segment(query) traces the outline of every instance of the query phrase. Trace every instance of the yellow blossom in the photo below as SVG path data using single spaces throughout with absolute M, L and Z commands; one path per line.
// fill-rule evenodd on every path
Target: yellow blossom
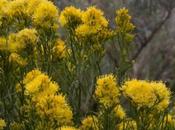
M 23 83 L 26 84 L 33 80 L 38 76 L 42 74 L 43 73 L 39 70 L 37 69 L 35 69 L 27 73 L 24 79 L 23 78 Z
M 107 74 L 109 75 L 104 75 L 99 77 L 97 80 L 96 86 L 95 95 L 99 102 L 101 104 L 106 107 L 110 107 L 116 105 L 119 101 L 119 96 L 120 94 L 119 89 L 117 83 L 116 77 L 112 74 Z
M 6 0 L 0 0 L 0 15 L 1 17 L 2 13 L 7 5 L 8 3 L 8 1 Z
M 72 123 L 72 117 L 73 115 L 70 107 L 67 103 L 65 97 L 66 96 L 64 96 L 60 94 L 61 95 L 55 95 L 43 96 L 39 98 L 38 99 L 36 102 L 36 108 L 38 115 L 42 118 L 48 117 L 50 121 L 55 121 L 58 123 L 56 124 L 63 125 L 71 125 Z
M 61 59 L 66 57 L 68 52 L 67 51 L 66 45 L 65 45 L 64 41 L 63 41 L 60 39 L 59 38 L 56 42 L 56 43 L 53 49 L 54 56 L 60 59 Z
M 157 98 L 158 104 L 157 102 L 156 108 L 157 106 L 157 110 L 163 111 L 164 110 L 167 108 L 170 102 L 171 91 L 170 93 L 170 91 L 163 82 L 151 82 L 151 84 L 153 88 L 153 90 Z
M 89 7 L 84 13 L 83 11 L 82 19 L 83 23 L 90 26 L 96 26 L 97 28 L 106 27 L 108 26 L 108 22 L 105 18 L 103 12 L 99 9 L 95 8 L 97 7 L 91 6 L 93 7 Z
M 171 114 L 167 114 L 164 118 L 164 122 L 163 122 L 165 126 L 169 126 L 171 128 L 175 128 L 175 119 L 174 118 Z
M 83 118 L 82 124 L 80 128 L 82 130 L 92 130 L 90 129 L 95 130 L 99 130 L 98 125 L 98 120 L 96 116 L 90 115 L 88 116 L 84 119 Z
M 115 130 L 137 130 L 137 126 L 136 121 L 129 119 L 129 120 L 121 122 L 121 123 L 117 125 L 117 129 Z
M 8 46 L 7 39 L 3 37 L 0 37 L 0 51 L 5 51 L 6 50 L 7 51 L 8 50 Z
M 170 92 L 162 82 L 150 82 L 142 80 L 138 80 L 134 79 L 135 80 L 126 81 L 122 88 L 122 89 L 124 96 L 128 98 L 135 106 L 139 108 L 142 107 L 146 107 L 150 108 L 154 107 L 155 108 L 159 111 L 163 111 L 169 105 L 170 93 Z
M 41 74 L 37 76 L 32 80 L 26 83 L 25 86 L 26 91 L 24 92 L 28 95 L 30 95 L 35 97 L 47 95 L 54 94 L 58 91 L 59 87 L 56 83 L 51 81 L 51 80 L 48 76 L 44 74 Z M 24 83 L 27 82 L 25 81 L 29 79 L 24 79 Z M 31 75 L 30 73 L 29 71 L 29 75 Z M 33 73 L 32 71 L 31 73 Z
M 23 44 L 21 43 L 25 44 L 29 44 L 30 42 L 30 45 L 35 45 L 37 40 L 37 31 L 34 29 L 30 29 L 26 28 L 22 30 L 17 33 L 17 39 L 19 42 L 19 43 Z
M 0 130 L 4 130 L 3 129 L 6 125 L 6 124 L 4 120 L 0 118 Z
M 62 128 L 57 130 L 79 130 L 77 128 L 68 126 L 65 126 L 61 127 Z
M 26 48 L 27 47 L 34 47 L 35 44 L 36 46 L 37 38 L 37 31 L 34 29 L 26 29 L 28 28 L 24 29 L 20 31 L 17 33 L 13 33 L 9 35 L 8 45 L 8 49 L 12 52 L 17 52 L 22 50 Z
M 131 23 L 131 17 L 128 13 L 128 10 L 125 8 L 123 8 L 116 11 L 117 17 L 116 15 L 115 21 L 117 25 L 117 29 L 123 29 L 121 30 L 119 31 L 127 32 L 134 31 L 132 30 L 136 27 Z
M 14 1 L 9 1 L 8 6 L 8 8 L 6 10 L 6 14 L 10 19 L 14 20 L 25 19 L 29 18 L 28 14 L 26 10 L 27 2 L 27 0 L 12 0 Z
M 81 10 L 76 8 L 72 6 L 68 6 L 70 7 L 67 7 L 61 12 L 60 17 L 59 19 L 62 26 L 69 28 L 74 28 L 81 23 L 82 23 L 81 16 L 82 18 L 82 12 Z
M 117 26 L 116 31 L 118 35 L 118 36 L 122 35 L 124 41 L 123 42 L 129 43 L 133 40 L 134 36 L 135 35 L 131 34 L 135 27 L 131 22 L 131 17 L 128 13 L 128 9 L 124 8 L 118 10 L 116 11 L 117 17 L 116 15 L 115 21 Z
M 40 3 L 47 1 L 45 0 L 27 0 L 28 2 L 27 8 L 27 12 L 29 15 L 33 15 L 33 14 L 38 7 Z
M 50 29 L 53 31 L 56 31 L 58 28 L 58 10 L 56 6 L 54 6 L 52 2 L 48 1 L 43 1 L 45 2 L 41 2 L 35 11 L 32 17 L 33 17 L 33 22 L 34 24 L 37 28 Z
M 124 110 L 121 105 L 117 105 L 114 109 L 115 116 L 120 119 L 124 119 L 126 116 L 126 114 Z
M 104 16 L 103 12 L 95 7 L 93 6 L 94 7 L 89 7 L 86 11 L 82 13 L 82 19 L 83 23 L 78 26 L 75 30 L 77 37 L 78 37 L 84 40 L 84 38 L 89 39 L 89 38 L 102 41 L 112 36 L 113 35 L 111 30 L 108 27 L 108 22 Z
M 19 65 L 20 66 L 26 66 L 27 65 L 27 61 L 18 54 L 16 53 L 11 53 L 9 57 L 9 61 L 12 63 L 15 63 Z

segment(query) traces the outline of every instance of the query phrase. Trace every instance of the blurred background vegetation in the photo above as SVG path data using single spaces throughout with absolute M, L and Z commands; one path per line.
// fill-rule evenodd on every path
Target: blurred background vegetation
M 104 11 L 105 15 L 110 21 L 110 26 L 114 28 L 114 20 L 116 8 L 117 9 L 124 7 L 128 8 L 132 17 L 133 22 L 136 26 L 135 34 L 136 36 L 134 41 L 132 45 L 130 57 L 134 63 L 133 67 L 131 71 L 131 77 L 140 79 L 157 80 L 162 80 L 167 83 L 170 88 L 175 91 L 175 48 L 175 0 L 54 0 L 55 3 L 59 8 L 61 10 L 68 6 L 72 5 L 78 8 L 84 9 L 90 5 L 94 5 Z M 117 48 L 113 47 L 114 43 L 112 43 L 105 47 L 107 48 L 106 54 L 104 58 L 104 62 L 102 64 L 104 73 L 109 72 L 116 66 L 117 66 L 118 60 Z M 117 42 L 116 40 L 112 42 Z

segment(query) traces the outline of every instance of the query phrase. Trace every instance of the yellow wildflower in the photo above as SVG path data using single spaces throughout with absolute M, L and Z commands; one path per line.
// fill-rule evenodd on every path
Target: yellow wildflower
M 124 95 L 125 96 L 131 100 L 131 102 L 132 102 L 139 107 L 148 106 L 146 107 L 151 107 L 155 104 L 156 100 L 156 96 L 153 92 L 153 88 L 151 87 L 150 86 L 149 82 L 140 80 L 134 80 L 136 79 L 130 81 L 126 81 L 123 87 L 122 88 Z
M 128 13 L 128 10 L 125 8 L 121 8 L 123 9 L 120 9 L 116 11 L 117 17 L 116 15 L 115 21 L 117 25 L 117 33 L 119 36 L 122 35 L 124 41 L 122 41 L 128 43 L 132 41 L 134 37 L 134 35 L 130 33 L 134 30 L 135 26 L 131 23 L 131 17 Z
M 137 126 L 136 121 L 132 120 L 126 120 L 128 121 L 124 121 L 117 125 L 117 129 L 115 130 L 137 130 Z
M 115 116 L 120 119 L 124 119 L 126 116 L 126 114 L 124 110 L 121 105 L 117 105 L 114 109 Z
M 117 17 L 116 15 L 115 21 L 117 25 L 117 29 L 121 29 L 123 30 L 119 30 L 123 32 L 127 32 L 134 31 L 132 30 L 136 27 L 131 23 L 131 17 L 128 13 L 128 9 L 124 8 L 118 10 L 116 11 Z
M 25 89 L 26 89 L 25 93 L 28 95 L 34 96 L 35 97 L 47 95 L 54 94 L 58 91 L 59 87 L 56 83 L 52 82 L 48 76 L 44 74 L 41 74 L 39 75 L 32 80 L 26 84 L 25 85 Z M 39 96 L 36 96 L 37 95 Z
M 103 12 L 99 9 L 95 8 L 97 7 L 91 6 L 93 7 L 89 7 L 84 13 L 83 11 L 82 19 L 83 23 L 90 26 L 96 26 L 97 28 L 106 27 L 108 26 L 108 22 L 105 18 Z
M 59 38 L 56 42 L 56 43 L 53 49 L 54 56 L 60 59 L 65 58 L 67 54 L 67 49 L 65 44 L 64 41 L 63 41 L 60 39 Z
M 161 111 L 165 110 L 168 106 L 170 102 L 171 91 L 170 93 L 170 91 L 163 82 L 151 82 L 151 84 L 153 88 L 154 92 L 157 97 L 158 104 L 155 106 L 158 108 L 156 109 Z
M 102 41 L 105 39 L 106 39 L 112 35 L 112 30 L 111 32 L 108 28 L 108 22 L 104 16 L 103 12 L 95 7 L 89 7 L 86 11 L 82 13 L 82 19 L 83 23 L 78 26 L 75 31 L 77 36 L 84 39 L 84 38 L 89 39 L 89 38 L 94 39 L 96 38 L 97 41 L 97 39 Z
M 33 14 L 38 7 L 40 3 L 47 1 L 45 0 L 26 0 L 28 1 L 27 12 L 29 15 L 33 15 Z
M 34 29 L 30 29 L 26 28 L 22 30 L 17 33 L 17 41 L 18 39 L 19 43 L 24 44 L 29 44 L 30 42 L 30 45 L 35 45 L 37 41 L 37 31 Z
M 139 108 L 142 107 L 146 107 L 151 108 L 153 107 L 160 111 L 164 110 L 169 105 L 170 93 L 170 92 L 162 82 L 150 82 L 142 80 L 138 80 L 134 79 L 135 80 L 127 81 L 126 81 L 122 88 L 124 96 L 125 96 L 135 105 Z
M 88 26 L 90 25 L 83 24 L 79 26 L 78 26 L 76 30 L 76 34 L 80 37 L 89 37 L 98 33 L 98 29 L 95 25 L 95 27 Z
M 54 6 L 52 2 L 48 1 L 43 1 L 45 2 L 40 3 L 33 15 L 33 22 L 34 24 L 37 28 L 50 29 L 53 31 L 56 31 L 58 28 L 58 10 L 56 6 Z
M 26 48 L 27 47 L 31 47 L 35 45 L 37 41 L 37 33 L 35 29 L 26 29 L 28 28 L 24 29 L 20 31 L 17 33 L 13 33 L 9 35 L 8 45 L 8 49 L 12 52 L 17 52 L 22 50 Z
M 41 118 L 45 118 L 45 117 L 49 118 L 50 121 L 57 121 L 57 124 L 62 125 L 71 125 L 72 123 L 72 117 L 73 115 L 70 107 L 67 103 L 65 97 L 66 96 L 64 96 L 60 94 L 61 95 L 53 95 L 47 96 L 43 96 L 39 98 L 38 99 L 36 102 L 36 109 L 38 114 Z
M 55 82 L 51 81 L 51 79 L 45 74 L 36 69 L 34 70 L 33 70 L 29 72 L 28 73 L 23 80 L 23 82 L 25 90 L 25 94 L 28 95 L 32 96 L 32 100 L 38 100 L 38 98 L 41 98 L 39 97 L 55 94 L 59 89 L 59 85 Z
M 12 63 L 15 63 L 19 65 L 20 66 L 26 66 L 27 65 L 27 61 L 18 54 L 16 53 L 11 53 L 9 57 L 9 61 Z
M 77 128 L 68 126 L 65 126 L 61 127 L 62 128 L 57 130 L 79 130 Z
M 69 28 L 74 28 L 78 25 L 82 23 L 81 16 L 82 18 L 82 12 L 81 10 L 76 8 L 72 6 L 68 6 L 70 7 L 67 7 L 61 12 L 60 17 L 59 19 L 62 26 Z
M 8 46 L 7 39 L 3 37 L 0 37 L 0 51 L 2 51 L 6 50 L 7 51 L 8 50 Z
M 97 80 L 96 86 L 95 95 L 99 102 L 101 104 L 106 107 L 110 107 L 116 105 L 119 101 L 119 96 L 120 94 L 119 89 L 117 83 L 116 77 L 114 75 L 110 74 L 106 75 L 104 75 L 99 77 Z
M 82 130 L 92 130 L 90 129 L 95 130 L 99 130 L 98 125 L 98 120 L 96 116 L 90 115 L 88 116 L 84 119 L 83 118 L 82 124 L 80 128 Z
M 17 20 L 21 19 L 25 19 L 29 18 L 29 16 L 26 10 L 27 4 L 27 0 L 12 0 L 14 1 L 9 1 L 8 6 L 8 8 L 6 10 L 6 14 L 10 19 L 14 20 L 19 19 Z
M 1 11 L 5 8 L 3 7 L 7 7 L 5 6 L 9 3 L 8 2 L 7 0 L 0 0 L 0 16 L 2 12 Z
M 3 129 L 6 125 L 6 124 L 4 120 L 0 118 L 0 130 L 4 130 Z
M 175 120 L 172 115 L 168 114 L 164 117 L 164 124 L 165 126 L 169 126 L 171 128 L 175 128 Z
M 43 73 L 39 70 L 37 69 L 35 69 L 31 71 L 27 73 L 27 74 L 23 80 L 23 83 L 26 84 L 30 82 L 36 78 L 38 76 L 42 74 Z

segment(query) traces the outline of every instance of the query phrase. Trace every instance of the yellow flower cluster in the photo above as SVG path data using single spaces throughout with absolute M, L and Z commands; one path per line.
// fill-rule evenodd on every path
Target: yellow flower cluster
M 0 118 L 0 130 L 4 130 L 3 129 L 6 125 L 6 124 L 4 120 Z
M 91 26 L 96 26 L 98 28 L 102 27 L 106 27 L 108 26 L 108 22 L 105 18 L 103 12 L 101 10 L 94 7 L 88 7 L 90 8 L 86 8 L 88 9 L 83 13 L 82 18 L 84 24 Z
M 56 6 L 54 6 L 52 2 L 48 1 L 44 1 L 40 3 L 36 9 L 32 17 L 33 18 L 33 22 L 36 27 L 39 28 L 49 29 L 50 31 L 50 29 L 54 31 L 56 31 L 58 28 L 58 8 L 57 10 Z
M 80 128 L 82 130 L 99 130 L 98 124 L 98 120 L 96 116 L 90 115 L 88 116 L 84 119 L 82 120 L 82 124 Z
M 26 9 L 27 4 L 27 0 L 11 0 L 13 1 L 8 1 L 8 5 L 5 13 L 10 20 L 16 20 L 16 21 L 20 19 L 25 19 L 29 18 L 29 16 Z
M 135 36 L 130 33 L 134 30 L 135 26 L 131 23 L 131 17 L 128 13 L 128 9 L 124 8 L 118 10 L 116 11 L 117 17 L 116 15 L 115 21 L 117 25 L 117 34 L 121 35 L 122 34 L 123 36 L 124 34 L 124 40 L 128 43 L 132 41 L 134 37 Z M 122 33 L 120 34 L 118 33 Z
M 137 129 L 137 125 L 136 121 L 129 119 L 125 122 L 121 122 L 121 123 L 117 125 L 117 130 L 139 130 Z
M 27 5 L 27 14 L 28 12 L 29 16 L 32 16 L 34 12 L 35 12 L 38 7 L 40 3 L 47 1 L 45 0 L 27 0 L 28 4 Z
M 73 29 L 78 25 L 82 23 L 82 17 L 81 19 L 82 15 L 82 11 L 81 10 L 76 8 L 72 6 L 68 7 L 67 7 L 61 12 L 59 20 L 60 20 L 61 25 L 67 28 L 73 28 Z
M 21 29 L 22 28 L 18 28 L 23 25 L 25 26 L 33 25 L 39 29 L 48 29 L 54 31 L 56 31 L 58 28 L 58 18 L 59 14 L 58 10 L 55 5 L 51 2 L 46 0 L 15 0 L 9 1 L 1 0 L 0 13 L 1 16 L 0 19 L 0 25 L 4 23 L 1 23 L 1 22 L 5 22 L 1 18 L 2 17 L 6 17 L 4 18 L 9 21 L 11 27 L 11 23 L 13 26 L 13 28 L 17 26 L 17 28 Z
M 7 51 L 8 50 L 8 46 L 7 39 L 3 37 L 0 37 L 0 51 Z
M 27 29 L 24 29 L 20 31 L 17 33 L 13 33 L 9 35 L 9 37 L 7 45 L 6 45 L 8 50 L 11 52 L 19 52 L 27 47 L 31 47 L 35 45 L 37 41 L 37 31 L 35 29 L 31 29 L 25 28 Z
M 67 126 L 62 126 L 64 127 L 60 127 L 62 128 L 57 130 L 80 130 L 78 129 L 73 127 Z
M 168 88 L 166 88 L 165 84 L 164 84 L 161 82 L 150 82 L 142 80 L 138 80 L 134 79 L 135 80 L 126 81 L 124 85 L 123 84 L 122 89 L 124 96 L 128 98 L 136 107 L 141 108 L 141 107 L 154 108 L 159 111 L 163 111 L 164 110 L 168 107 L 170 98 L 170 92 Z
M 117 105 L 114 109 L 115 116 L 120 119 L 124 119 L 126 116 L 126 114 L 122 106 L 121 105 Z
M 174 128 L 175 126 L 175 119 L 171 114 L 167 114 L 164 118 L 164 123 L 163 121 L 164 125 L 168 125 L 170 128 Z
M 25 77 L 23 81 L 23 83 L 25 86 L 25 94 L 28 95 L 32 96 L 33 97 L 39 98 L 46 95 L 46 96 L 49 95 L 54 95 L 59 89 L 59 85 L 52 81 L 51 80 L 46 74 L 44 74 L 40 71 L 36 69 L 31 71 L 30 71 Z
M 20 66 L 26 66 L 27 65 L 27 61 L 18 54 L 16 53 L 11 53 L 9 57 L 9 62 L 14 63 Z
M 77 27 L 75 31 L 76 31 L 76 35 L 79 37 L 88 37 L 94 35 L 99 35 L 98 38 L 102 33 L 103 35 L 103 29 L 107 29 L 108 25 L 108 21 L 105 18 L 103 12 L 99 9 L 98 9 L 95 7 L 88 7 L 90 8 L 86 8 L 88 9 L 82 13 L 82 18 L 83 24 L 81 24 Z M 107 32 L 109 32 L 109 30 L 104 30 Z
M 51 80 L 47 75 L 36 69 L 28 73 L 24 79 L 23 82 L 25 90 L 25 95 L 30 97 L 31 99 L 31 104 L 33 104 L 38 116 L 42 119 L 48 119 L 51 123 L 52 125 L 54 121 L 57 125 L 70 125 L 72 122 L 72 112 L 70 107 L 67 103 L 65 96 L 64 96 L 60 93 L 58 93 L 59 88 L 58 84 L 52 81 Z
M 0 17 L 1 15 L 0 20 L 2 20 L 1 17 L 2 17 L 5 10 L 5 8 L 7 5 L 8 1 L 6 0 L 1 0 L 0 3 Z M 2 24 L 1 22 L 0 26 Z
M 69 51 L 66 47 L 66 46 L 63 40 L 59 39 L 56 41 L 55 47 L 54 45 L 53 50 L 53 52 L 55 57 L 61 59 L 66 57 L 69 52 L 67 51 Z
M 95 94 L 95 96 L 98 100 L 100 104 L 107 108 L 110 107 L 115 106 L 119 103 L 119 99 L 120 93 L 117 83 L 116 77 L 114 75 L 110 74 L 106 75 L 104 75 L 99 77 L 97 80 Z

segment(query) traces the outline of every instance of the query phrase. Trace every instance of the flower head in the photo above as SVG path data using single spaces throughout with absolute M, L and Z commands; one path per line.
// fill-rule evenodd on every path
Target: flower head
M 19 52 L 28 47 L 34 47 L 35 44 L 36 46 L 37 38 L 38 38 L 37 35 L 37 31 L 34 29 L 30 29 L 26 28 L 22 30 L 17 33 L 13 33 L 9 35 L 8 43 L 8 47 L 9 51 L 14 52 Z
M 126 116 L 126 114 L 122 106 L 121 105 L 117 105 L 114 109 L 115 116 L 120 119 L 124 119 Z
M 57 10 L 56 6 L 54 6 L 52 2 L 48 1 L 44 1 L 40 3 L 34 13 L 32 17 L 33 17 L 33 21 L 34 25 L 38 28 L 46 29 L 50 29 L 54 31 L 56 31 L 58 28 L 58 8 Z
M 50 121 L 55 121 L 58 123 L 56 124 L 63 125 L 71 125 L 72 123 L 72 119 L 73 115 L 70 107 L 67 103 L 65 96 L 64 96 L 60 94 L 61 95 L 55 95 L 43 96 L 39 98 L 38 99 L 36 102 L 36 108 L 38 115 L 42 118 L 48 117 Z
M 27 74 L 23 81 L 23 82 L 25 85 L 25 94 L 28 95 L 32 96 L 33 98 L 33 100 L 38 100 L 36 99 L 40 97 L 41 96 L 45 96 L 49 95 L 54 94 L 58 91 L 59 87 L 55 82 L 51 81 L 51 80 L 47 75 L 42 73 L 38 70 L 33 70 Z
M 81 20 L 82 15 L 82 11 L 81 10 L 76 8 L 72 6 L 68 6 L 70 7 L 67 7 L 61 12 L 60 17 L 59 19 L 62 26 L 69 28 L 73 28 L 73 29 L 78 25 L 82 23 L 82 18 Z
M 106 75 L 104 75 L 99 77 L 97 80 L 95 93 L 95 97 L 98 99 L 99 103 L 103 105 L 105 107 L 110 107 L 116 105 L 119 101 L 119 96 L 120 94 L 116 79 L 116 77 L 114 75 L 110 74 Z
M 12 20 L 21 19 L 19 20 L 24 19 L 30 18 L 29 17 L 29 16 L 26 9 L 27 5 L 27 0 L 12 0 L 14 1 L 10 1 L 8 4 L 8 6 L 6 10 L 6 15 Z
M 79 130 L 77 128 L 69 126 L 63 126 L 63 128 L 62 126 L 60 130 Z
M 98 127 L 98 120 L 96 116 L 90 115 L 86 117 L 86 118 L 82 120 L 82 124 L 80 128 L 82 129 L 80 130 L 91 130 L 91 129 L 95 130 L 99 130 Z
M 18 54 L 16 53 L 11 53 L 9 57 L 9 61 L 12 63 L 14 63 L 20 66 L 22 66 L 22 67 L 27 65 L 27 61 L 22 57 Z
M 54 56 L 60 59 L 65 58 L 67 56 L 68 50 L 66 47 L 65 43 L 63 43 L 65 42 L 60 39 L 59 38 L 56 42 L 56 43 L 53 49 Z
M 117 26 L 116 31 L 119 36 L 122 34 L 124 42 L 123 40 L 123 42 L 129 43 L 133 40 L 134 36 L 132 33 L 133 29 L 134 31 L 135 26 L 134 26 L 132 22 L 131 24 L 131 17 L 128 13 L 128 10 L 125 8 L 123 8 L 116 11 L 117 17 L 116 15 L 115 21 Z
M 83 11 L 82 19 L 83 23 L 90 26 L 96 26 L 97 28 L 106 27 L 108 26 L 108 22 L 105 18 L 103 12 L 99 9 L 95 8 L 97 7 L 91 6 L 93 7 L 89 7 L 84 13 Z
M 0 130 L 4 130 L 3 129 L 6 125 L 6 124 L 4 120 L 0 118 Z
M 164 110 L 169 105 L 170 93 L 170 92 L 162 82 L 150 82 L 142 80 L 138 80 L 134 79 L 135 80 L 126 81 L 122 88 L 122 89 L 124 96 L 128 98 L 133 104 L 134 105 L 139 108 L 143 107 L 152 108 L 157 108 L 155 109 L 160 111 Z

